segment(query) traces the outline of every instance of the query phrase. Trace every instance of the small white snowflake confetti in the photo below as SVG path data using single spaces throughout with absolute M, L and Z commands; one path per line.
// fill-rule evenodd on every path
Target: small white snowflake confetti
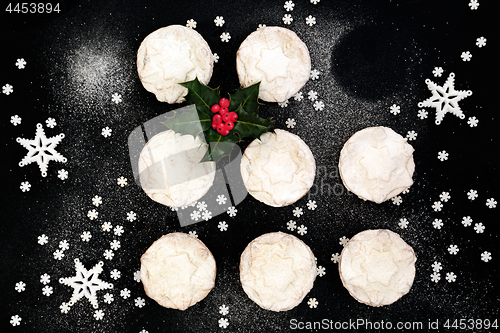
M 294 9 L 295 3 L 294 5 L 293 1 L 285 1 L 284 7 L 286 11 L 291 11 Z
M 306 205 L 308 206 L 306 207 L 310 210 L 315 210 L 317 207 L 316 201 L 312 200 L 309 200 Z
M 283 18 L 282 19 L 283 23 L 289 25 L 293 22 L 293 18 L 291 14 L 284 14 Z
M 40 282 L 45 285 L 50 283 L 50 276 L 46 273 L 44 273 L 44 274 L 40 276 Z
M 467 123 L 468 123 L 470 127 L 477 127 L 479 121 L 474 115 L 473 117 L 469 117 Z
M 299 217 L 303 215 L 303 209 L 299 207 L 295 207 L 293 210 L 293 214 L 295 217 Z
M 218 63 L 218 61 L 220 58 L 218 54 L 217 53 L 213 53 L 212 56 L 214 63 Z
M 13 86 L 9 84 L 5 84 L 2 88 L 2 92 L 6 95 L 11 95 L 9 94 L 13 93 Z
M 332 261 L 334 262 L 332 263 L 338 263 L 340 259 L 340 254 L 338 253 L 334 253 L 333 255 L 332 253 L 331 260 Z
M 104 311 L 102 310 L 96 310 L 94 314 L 94 318 L 97 320 L 102 320 L 104 316 Z
M 476 45 L 480 48 L 484 47 L 485 45 L 486 47 L 486 43 L 487 39 L 483 37 L 480 37 L 476 39 Z
M 46 296 L 50 296 L 53 292 L 53 288 L 50 286 L 46 286 L 42 288 L 42 294 Z
M 116 240 L 113 240 L 110 244 L 111 249 L 116 250 L 118 250 L 121 246 L 121 245 L 120 241 Z
M 114 104 L 120 104 L 118 103 L 122 102 L 122 95 L 117 93 L 114 93 L 111 98 L 112 102 L 116 103 Z
M 486 206 L 491 209 L 494 208 L 496 208 L 497 204 L 497 202 L 494 198 L 490 198 L 486 200 Z
M 490 252 L 486 251 L 485 250 L 482 254 L 481 252 L 481 260 L 485 262 L 487 262 L 491 260 L 492 258 L 492 256 Z
M 440 262 L 434 261 L 435 262 L 431 265 L 432 267 L 434 272 L 439 272 L 442 268 L 442 264 Z
M 471 55 L 470 51 L 466 51 L 461 53 L 461 57 L 463 61 L 470 61 L 472 57 L 472 53 Z
M 83 241 L 88 242 L 91 238 L 92 237 L 90 232 L 88 231 L 84 231 L 81 235 L 82 242 Z
M 40 235 L 42 236 L 38 236 L 38 243 L 41 245 L 45 245 L 48 241 L 48 237 L 44 234 Z
M 452 272 L 448 272 L 450 273 L 446 273 L 446 279 L 449 283 L 454 282 L 456 281 L 456 277 L 458 277 Z
M 391 114 L 396 115 L 400 113 L 401 112 L 400 110 L 400 106 L 395 104 L 393 104 L 390 108 L 390 112 Z
M 297 92 L 299 93 L 296 93 L 293 97 L 295 101 L 301 101 L 303 100 L 303 96 L 302 92 Z
M 473 10 L 477 10 L 479 6 L 479 4 L 478 0 L 470 0 L 469 5 L 470 9 Z
M 349 239 L 347 237 L 343 236 L 340 238 L 339 239 L 339 244 L 343 246 L 344 246 L 348 243 Z
M 311 69 L 310 75 L 310 79 L 314 81 L 315 80 L 319 79 L 319 75 L 321 74 L 319 70 L 315 69 L 313 69 L 312 71 Z
M 432 72 L 435 77 L 441 77 L 444 71 L 442 67 L 434 67 L 433 71 Z
M 110 273 L 110 277 L 115 280 L 116 280 L 121 277 L 121 272 L 116 269 L 113 269 Z
M 129 298 L 131 294 L 130 292 L 131 291 L 126 288 L 124 288 L 124 289 L 120 291 L 120 296 L 125 299 Z
M 13 115 L 15 116 L 11 116 L 10 122 L 15 126 L 20 125 L 18 124 L 22 124 L 21 123 L 22 118 L 17 115 Z
M 478 196 L 477 191 L 472 189 L 467 192 L 468 199 L 472 201 L 476 199 Z
M 20 189 L 21 189 L 23 193 L 24 192 L 30 191 L 31 185 L 28 181 L 24 181 L 26 182 L 21 182 Z
M 49 128 L 54 128 L 57 124 L 54 118 L 50 118 L 50 116 L 46 121 L 46 126 Z
M 219 313 L 224 316 L 228 315 L 229 313 L 229 307 L 225 305 L 223 305 L 219 307 Z
M 443 225 L 443 223 L 441 219 L 435 219 L 433 222 L 433 227 L 437 229 L 441 229 L 441 228 Z
M 220 318 L 218 321 L 219 327 L 224 328 L 224 329 L 228 327 L 229 323 L 227 319 L 225 318 Z
M 432 207 L 434 210 L 435 211 L 441 211 L 443 207 L 443 206 L 442 202 L 438 201 L 436 201 L 432 206 Z
M 218 195 L 216 201 L 219 205 L 222 205 L 226 203 L 227 199 L 225 196 L 226 195 Z
M 302 236 L 306 234 L 307 234 L 307 227 L 303 226 L 305 225 L 300 225 L 297 229 L 297 233 L 301 235 Z
M 228 208 L 227 213 L 230 217 L 232 217 L 236 216 L 237 210 L 234 206 L 232 206 Z
M 137 218 L 137 214 L 135 212 L 131 211 L 127 213 L 127 217 L 126 219 L 131 222 L 135 221 Z
M 20 282 L 17 282 L 15 286 L 15 290 L 20 293 L 21 292 L 25 291 L 26 284 L 22 281 L 18 281 Z
M 440 279 L 441 278 L 440 275 L 441 277 L 440 273 L 436 272 L 433 272 L 431 275 L 431 281 L 437 283 Z
M 139 282 L 141 281 L 141 275 L 140 270 L 136 271 L 134 273 L 134 281 Z
M 440 200 L 444 202 L 448 202 L 448 201 L 451 197 L 449 193 L 450 192 L 447 192 L 443 191 L 440 195 Z
M 422 119 L 426 119 L 428 115 L 428 112 L 426 110 L 422 109 L 420 110 L 419 110 L 417 115 L 418 117 L 418 118 Z
M 409 141 L 413 141 L 416 140 L 417 136 L 417 133 L 415 131 L 411 130 L 412 131 L 408 131 L 406 137 Z
M 216 16 L 216 18 L 214 20 L 215 25 L 219 27 L 222 27 L 224 25 L 225 21 L 223 18 L 223 16 Z
M 456 245 L 450 245 L 448 248 L 449 253 L 453 255 L 456 255 L 459 251 L 458 246 Z
M 322 266 L 318 266 L 317 269 L 317 276 L 323 277 L 326 273 L 326 271 L 325 267 Z
M 291 220 L 287 222 L 287 229 L 291 231 L 293 231 L 297 228 L 296 223 L 295 221 Z
M 208 205 L 204 202 L 206 201 L 200 201 L 202 202 L 198 202 L 196 206 L 199 211 L 203 211 L 207 209 Z
M 448 159 L 449 154 L 444 150 L 439 152 L 438 153 L 438 159 L 441 161 L 449 160 Z
M 20 58 L 19 60 L 18 58 L 15 64 L 16 67 L 18 67 L 18 69 L 24 69 L 27 63 L 24 59 L 25 58 Z
M 311 15 L 309 15 L 305 20 L 307 25 L 309 25 L 311 27 L 316 24 L 316 18 Z
M 407 227 L 409 223 L 407 219 L 405 218 L 401 218 L 399 223 L 397 224 L 401 227 L 400 228 L 404 229 L 407 228 Z
M 101 227 L 103 231 L 108 232 L 112 229 L 112 224 L 109 222 L 104 222 Z
M 201 218 L 201 214 L 200 212 L 196 210 L 191 213 L 190 214 L 191 219 L 195 221 L 197 221 Z
M 128 184 L 127 182 L 127 178 L 125 178 L 122 176 L 117 179 L 117 184 L 122 187 L 126 186 Z
M 317 111 L 322 111 L 324 109 L 325 105 L 323 101 L 315 101 L 313 105 L 314 109 Z
M 319 304 L 317 300 L 315 299 L 317 298 L 310 298 L 307 303 L 310 308 L 317 308 L 318 304 Z
M 134 300 L 135 307 L 136 306 L 140 308 L 143 308 L 141 307 L 145 306 L 145 299 L 140 297 L 139 297 Z
M 104 251 L 103 255 L 105 259 L 110 260 L 114 257 L 114 253 L 113 251 L 108 249 Z
M 481 223 L 476 223 L 474 226 L 474 231 L 475 229 L 476 233 L 483 233 L 485 229 L 485 226 Z
M 102 197 L 101 197 L 97 195 L 92 198 L 92 204 L 96 206 L 97 207 L 102 204 Z
M 288 118 L 285 123 L 288 129 L 289 128 L 294 128 L 296 124 L 296 123 L 295 119 L 291 118 Z
M 117 236 L 121 236 L 123 234 L 124 230 L 122 226 L 118 225 L 119 226 L 115 226 L 114 230 L 114 234 Z
M 13 315 L 15 316 L 11 316 L 10 324 L 13 326 L 19 326 L 21 322 L 22 318 L 18 315 Z
M 69 249 L 69 244 L 67 240 L 63 240 L 59 242 L 59 248 L 63 251 L 65 251 Z
M 283 101 L 285 102 L 278 102 L 278 105 L 282 108 L 284 108 L 288 106 L 288 100 Z
M 59 260 L 60 260 L 65 256 L 63 251 L 58 249 L 59 250 L 57 250 L 53 253 L 54 259 Z
M 402 202 L 402 200 L 401 196 L 398 195 L 392 198 L 391 199 L 393 203 L 394 204 L 399 206 Z
M 189 19 L 186 24 L 186 27 L 193 29 L 195 29 L 197 25 L 197 22 L 193 19 Z
M 64 313 L 65 314 L 69 312 L 70 308 L 70 307 L 68 303 L 62 303 L 60 307 L 61 313 Z
M 193 237 L 198 238 L 197 232 L 195 231 L 189 231 L 189 235 Z
M 229 41 L 231 38 L 230 34 L 227 32 L 223 32 L 220 36 L 221 41 L 224 42 L 229 42 Z
M 68 177 L 69 172 L 64 169 L 60 169 L 62 170 L 58 170 L 58 178 L 64 181 L 64 179 L 65 181 Z
M 310 4 L 311 3 L 315 5 L 319 3 L 321 1 L 319 0 L 310 0 Z
M 203 218 L 206 222 L 207 221 L 212 218 L 212 212 L 206 210 L 202 212 L 202 220 Z
M 312 90 L 308 92 L 308 99 L 312 101 L 313 101 L 317 100 L 318 96 L 318 93 L 315 91 Z
M 108 127 L 104 127 L 106 128 L 102 128 L 101 135 L 105 137 L 106 138 L 111 136 L 112 131 L 113 130 Z
M 91 220 L 97 219 L 98 215 L 98 212 L 94 209 L 90 210 L 89 210 L 87 214 L 87 217 Z
M 108 293 L 106 293 L 103 298 L 104 298 L 104 302 L 108 304 L 111 304 L 114 300 L 114 296 L 112 294 Z
M 226 231 L 228 229 L 228 225 L 225 221 L 221 221 L 220 223 L 219 221 L 218 227 L 220 230 L 221 231 Z

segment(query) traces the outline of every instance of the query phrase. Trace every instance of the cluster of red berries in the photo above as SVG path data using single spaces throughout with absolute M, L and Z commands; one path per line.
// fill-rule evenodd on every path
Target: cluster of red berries
M 238 117 L 238 113 L 231 111 L 230 113 L 228 110 L 230 103 L 229 99 L 225 98 L 221 98 L 218 105 L 217 103 L 211 107 L 211 111 L 215 114 L 212 121 L 212 128 L 216 130 L 220 134 L 224 136 L 229 134 L 230 130 L 234 129 L 234 124 Z

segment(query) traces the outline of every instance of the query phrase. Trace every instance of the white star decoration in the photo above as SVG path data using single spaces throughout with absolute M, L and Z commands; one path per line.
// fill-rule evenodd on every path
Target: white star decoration
M 261 53 L 261 57 L 260 61 L 256 64 L 256 68 L 262 71 L 265 75 L 268 82 L 271 82 L 275 80 L 279 77 L 286 77 L 288 73 L 288 68 L 291 61 L 283 52 L 282 47 L 277 47 L 271 50 L 269 49 L 262 49 Z
M 46 138 L 43 128 L 41 124 L 37 124 L 37 126 L 35 138 L 30 140 L 19 137 L 15 140 L 28 150 L 27 155 L 23 158 L 19 164 L 20 168 L 33 162 L 38 164 L 41 171 L 42 177 L 47 177 L 48 162 L 52 160 L 65 163 L 67 159 L 56 151 L 55 149 L 59 143 L 65 136 L 63 133 L 50 138 Z
M 69 302 L 62 305 L 64 307 L 69 310 L 71 306 L 83 297 L 87 298 L 96 310 L 98 306 L 96 291 L 104 289 L 113 289 L 113 284 L 102 281 L 98 277 L 102 270 L 103 262 L 101 261 L 88 271 L 76 257 L 75 262 L 76 275 L 72 277 L 60 278 L 59 283 L 67 285 L 74 289 L 73 293 Z
M 460 119 L 465 119 L 465 116 L 460 108 L 458 104 L 459 101 L 473 94 L 471 90 L 455 90 L 454 85 L 454 79 L 455 75 L 454 73 L 450 73 L 444 85 L 440 86 L 428 79 L 425 80 L 428 88 L 433 95 L 426 100 L 418 103 L 418 107 L 432 107 L 436 109 L 436 125 L 439 125 L 447 112 L 457 115 Z

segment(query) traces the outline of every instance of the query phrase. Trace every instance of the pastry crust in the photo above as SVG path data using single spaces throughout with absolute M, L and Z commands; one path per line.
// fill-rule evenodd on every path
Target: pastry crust
M 307 245 L 295 236 L 280 232 L 275 232 L 262 235 L 250 242 L 242 254 L 240 262 L 240 280 L 243 288 L 249 298 L 265 309 L 275 311 L 284 311 L 292 309 L 298 305 L 312 288 L 317 272 L 314 254 Z
M 145 38 L 138 49 L 137 58 L 137 68 L 140 80 L 147 91 L 154 93 L 159 101 L 170 103 L 182 103 L 188 90 L 177 83 L 186 82 L 198 77 L 199 81 L 208 86 L 212 74 L 214 61 L 212 53 L 208 44 L 199 33 L 192 29 L 178 25 L 172 25 L 155 30 Z
M 307 47 L 294 32 L 288 29 L 279 27 L 264 27 L 250 34 L 239 47 L 236 64 L 240 83 L 244 88 L 260 81 L 260 85 L 259 98 L 265 101 L 272 102 L 283 102 L 297 93 L 309 79 L 311 67 L 311 60 Z
M 380 229 L 378 230 L 367 230 L 359 233 L 350 239 L 342 251 L 339 263 L 339 272 L 343 285 L 355 299 L 362 303 L 375 307 L 391 304 L 410 291 L 415 275 L 415 265 L 416 257 L 412 248 L 397 234 L 389 230 Z
M 139 159 L 139 178 L 142 188 L 151 199 L 164 205 L 175 208 L 184 207 L 196 201 L 205 195 L 213 184 L 215 173 L 215 162 L 200 162 L 208 147 L 197 138 L 195 139 L 190 135 L 181 135 L 171 130 L 167 130 L 156 135 L 149 140 L 141 152 Z
M 240 164 L 240 169 L 243 181 L 249 193 L 258 200 L 270 206 L 279 207 L 292 204 L 304 196 L 312 186 L 314 181 L 316 170 L 315 160 L 308 146 L 296 135 L 280 129 L 275 129 L 276 134 L 268 132 L 262 135 L 260 139 L 256 139 L 246 148 Z
M 216 267 L 215 259 L 204 243 L 197 238 L 184 233 L 170 233 L 158 239 L 151 246 L 141 257 L 141 278 L 146 294 L 164 307 L 184 310 L 205 298 L 215 285 Z
M 413 157 L 413 148 L 403 137 L 387 127 L 380 126 L 366 128 L 355 133 L 344 145 L 340 153 L 339 170 L 342 180 L 346 188 L 362 199 L 381 203 L 401 193 L 413 184 L 412 176 L 415 168 Z

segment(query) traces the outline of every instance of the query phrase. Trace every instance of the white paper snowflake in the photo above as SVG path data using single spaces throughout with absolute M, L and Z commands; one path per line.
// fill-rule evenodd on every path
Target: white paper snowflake
M 216 16 L 216 18 L 214 20 L 215 25 L 219 27 L 222 27 L 223 26 L 225 22 L 222 16 Z
M 112 229 L 112 224 L 109 222 L 104 222 L 101 227 L 103 231 L 108 232 Z
M 309 15 L 305 20 L 307 25 L 309 25 L 311 27 L 316 24 L 316 18 L 311 15 Z
M 444 150 L 439 152 L 438 153 L 438 159 L 441 161 L 449 160 L 448 159 L 449 154 Z
M 227 199 L 225 195 L 218 195 L 216 201 L 219 205 L 222 205 L 226 203 Z
M 322 277 L 325 275 L 326 275 L 326 271 L 325 267 L 321 266 L 318 266 L 317 269 L 317 276 Z
M 440 272 L 438 271 L 442 270 L 442 266 L 441 262 L 433 261 L 435 262 L 431 265 L 432 267 L 434 272 Z
M 126 219 L 130 222 L 132 222 L 136 220 L 137 218 L 137 214 L 135 212 L 131 211 L 127 213 L 127 217 Z
M 111 98 L 112 102 L 116 103 L 114 104 L 120 104 L 118 103 L 122 102 L 122 95 L 118 94 L 119 93 L 114 93 Z
M 48 237 L 44 234 L 40 235 L 42 236 L 38 236 L 38 243 L 41 245 L 45 245 L 48 241 Z
M 120 291 L 120 296 L 125 299 L 129 298 L 131 294 L 130 290 L 126 288 L 124 288 L 124 289 Z
M 111 304 L 114 300 L 114 296 L 112 294 L 108 293 L 106 293 L 103 298 L 104 298 L 104 302 L 108 304 Z
M 478 196 L 477 191 L 472 189 L 467 192 L 468 199 L 472 201 L 476 199 Z
M 403 201 L 401 196 L 398 195 L 392 198 L 391 199 L 393 203 L 394 204 L 398 206 L 399 206 L 402 202 Z
M 316 201 L 312 200 L 309 200 L 306 205 L 308 206 L 306 207 L 310 210 L 315 210 L 317 207 Z
M 470 61 L 472 57 L 472 55 L 470 51 L 466 51 L 461 53 L 461 57 L 463 61 Z
M 469 216 L 464 216 L 461 223 L 465 226 L 463 227 L 467 227 L 471 225 L 473 221 L 471 217 Z
M 212 218 L 212 212 L 206 210 L 201 213 L 202 215 L 202 220 L 203 218 L 206 222 L 207 221 Z
M 395 104 L 393 104 L 390 108 L 390 112 L 391 114 L 396 115 L 400 113 L 401 112 L 400 110 L 400 106 Z
M 348 242 L 349 240 L 350 239 L 344 236 L 343 235 L 340 239 L 339 237 L 339 244 L 343 246 L 345 246 Z
M 15 126 L 19 125 L 20 123 L 21 125 L 21 120 L 22 120 L 20 116 L 16 115 L 12 116 L 11 117 L 10 122 Z
M 37 124 L 37 126 L 35 138 L 30 140 L 18 137 L 16 141 L 29 151 L 19 164 L 22 167 L 36 161 L 40 168 L 42 177 L 46 177 L 47 175 L 48 164 L 51 160 L 64 163 L 68 160 L 55 150 L 60 141 L 66 136 L 62 133 L 54 137 L 48 138 L 45 135 L 42 124 Z
M 49 117 L 46 121 L 46 126 L 49 128 L 55 128 L 53 127 L 57 126 L 56 120 L 53 118 Z
M 299 207 L 295 207 L 292 212 L 294 213 L 292 214 L 296 217 L 299 217 L 303 215 L 303 209 Z
M 323 101 L 315 101 L 313 105 L 314 109 L 317 111 L 322 111 L 324 109 L 325 105 Z
M 46 296 L 48 296 L 52 295 L 53 291 L 53 288 L 50 286 L 46 286 L 42 288 L 42 294 Z
M 301 235 L 302 236 L 306 234 L 307 234 L 307 227 L 303 226 L 305 225 L 300 225 L 297 229 L 297 233 Z
M 225 318 L 220 318 L 218 321 L 219 327 L 224 328 L 224 329 L 228 327 L 229 323 L 227 319 Z
M 293 18 L 291 14 L 284 14 L 283 18 L 282 19 L 283 23 L 289 25 L 293 22 Z
M 136 307 L 143 308 L 141 307 L 145 306 L 145 302 L 146 303 L 144 298 L 140 297 L 139 297 L 135 299 L 134 298 L 134 303 Z
M 200 212 L 196 210 L 191 213 L 190 214 L 191 219 L 195 221 L 197 221 L 201 218 L 201 214 Z
M 453 272 L 448 272 L 450 273 L 446 273 L 446 279 L 449 283 L 454 282 L 455 282 L 457 277 Z
M 470 9 L 473 10 L 477 10 L 479 6 L 479 4 L 478 0 L 470 0 L 469 5 Z
M 302 101 L 303 99 L 303 93 L 301 92 L 297 92 L 299 93 L 296 93 L 293 97 L 295 101 Z
M 50 275 L 49 275 L 46 273 L 44 273 L 44 274 L 40 276 L 40 283 L 44 284 L 45 285 L 50 283 Z
M 334 253 L 333 255 L 332 253 L 331 260 L 332 261 L 334 262 L 332 263 L 338 263 L 340 259 L 340 254 L 338 253 Z
M 18 69 L 24 69 L 27 63 L 24 59 L 25 58 L 20 58 L 19 60 L 18 58 L 15 64 L 16 67 L 18 67 Z
M 88 211 L 87 216 L 90 220 L 93 220 L 98 218 L 98 214 L 100 214 L 94 209 Z
M 433 203 L 432 207 L 434 211 L 441 211 L 443 207 L 443 206 L 442 202 L 438 201 L 437 201 Z
M 490 198 L 486 200 L 486 206 L 491 209 L 494 208 L 496 208 L 497 204 L 497 202 L 494 198 Z
M 440 279 L 441 278 L 440 275 L 441 277 L 440 273 L 436 272 L 433 272 L 431 275 L 431 281 L 437 283 Z
M 286 108 L 288 105 L 288 100 L 283 101 L 285 102 L 278 102 L 278 105 L 282 108 Z
M 94 318 L 97 320 L 102 320 L 104 316 L 104 311 L 102 310 L 96 310 L 94 313 Z
M 480 37 L 476 39 L 476 45 L 480 48 L 484 47 L 485 45 L 486 47 L 486 43 L 487 39 L 483 37 Z
M 293 231 L 297 228 L 296 223 L 295 221 L 291 220 L 287 222 L 287 229 L 291 231 Z
M 308 99 L 312 101 L 314 101 L 318 99 L 318 93 L 316 91 L 310 90 L 308 93 Z
M 15 286 L 15 290 L 20 293 L 21 292 L 25 291 L 26 284 L 22 281 L 19 281 Z
M 459 249 L 457 245 L 450 245 L 448 248 L 449 253 L 453 255 L 456 255 L 459 251 Z
M 441 229 L 441 228 L 443 225 L 443 223 L 441 219 L 435 219 L 433 222 L 433 227 L 437 229 Z
M 285 123 L 288 129 L 289 128 L 294 128 L 296 124 L 296 123 L 295 119 L 291 118 L 288 118 Z
M 481 223 L 476 223 L 474 226 L 474 231 L 475 229 L 476 233 L 483 233 L 485 229 L 485 226 Z
M 5 84 L 2 88 L 2 92 L 6 95 L 11 95 L 9 94 L 13 93 L 13 86 L 9 84 Z
M 467 123 L 468 123 L 470 127 L 477 127 L 479 121 L 474 115 L 473 117 L 469 117 Z
M 106 138 L 110 136 L 111 136 L 112 131 L 113 130 L 108 127 L 104 127 L 106 128 L 102 128 L 101 135 L 105 137 Z
M 115 226 L 114 230 L 114 234 L 117 236 L 121 236 L 123 234 L 124 230 L 122 226 L 118 225 L 116 226 Z
M 315 69 L 312 69 L 310 73 L 310 79 L 314 81 L 315 80 L 319 79 L 319 75 L 321 74 L 319 70 Z
M 197 22 L 193 19 L 189 19 L 186 24 L 186 27 L 193 29 L 195 29 L 197 25 Z
M 428 115 L 428 112 L 426 110 L 422 109 L 420 111 L 419 109 L 417 116 L 421 119 L 426 119 Z
M 31 185 L 28 181 L 24 181 L 26 182 L 21 182 L 20 189 L 21 189 L 23 193 L 24 192 L 30 191 Z
M 408 227 L 409 223 L 409 221 L 405 218 L 401 218 L 399 223 L 397 224 L 401 227 L 400 228 L 404 229 Z
M 229 42 L 229 41 L 231 38 L 230 34 L 227 32 L 223 32 L 220 36 L 221 41 L 224 42 Z
M 18 315 L 13 315 L 15 316 L 11 316 L 10 324 L 13 326 L 19 326 L 21 322 L 22 318 Z
M 455 73 L 450 73 L 444 85 L 440 86 L 428 79 L 425 80 L 428 88 L 433 95 L 426 100 L 418 103 L 418 108 L 427 107 L 432 107 L 436 109 L 436 125 L 439 125 L 442 121 L 446 113 L 451 113 L 462 119 L 466 118 L 458 104 L 459 101 L 473 94 L 471 90 L 455 90 L 454 83 Z
M 58 178 L 64 181 L 64 180 L 68 179 L 68 174 L 70 173 L 64 169 L 60 169 L 62 170 L 58 170 Z
M 127 178 L 125 178 L 122 176 L 117 179 L 117 184 L 122 187 L 126 186 L 127 184 L 128 186 Z
M 225 221 L 221 221 L 220 223 L 219 221 L 218 227 L 220 230 L 221 231 L 227 231 L 228 227 L 228 225 Z
M 319 304 L 317 300 L 315 299 L 317 298 L 310 298 L 307 303 L 310 308 L 317 308 L 318 304 Z
M 291 2 L 290 0 L 289 1 L 285 1 L 284 7 L 286 11 L 292 11 L 294 8 L 295 5 L 292 0 Z
M 490 252 L 486 251 L 485 250 L 482 254 L 481 252 L 481 260 L 485 262 L 487 262 L 491 260 L 492 258 L 492 256 Z
M 84 231 L 80 236 L 82 240 L 82 241 L 87 242 L 91 239 L 92 236 L 90 232 L 88 231 Z
M 219 307 L 219 313 L 224 316 L 228 315 L 229 313 L 229 307 L 223 304 L 223 305 Z
M 99 275 L 102 271 L 103 262 L 101 261 L 89 270 L 85 268 L 78 258 L 74 259 L 76 273 L 74 277 L 59 278 L 59 283 L 69 286 L 73 288 L 73 293 L 68 303 L 63 303 L 70 307 L 83 297 L 86 297 L 95 309 L 98 309 L 97 291 L 105 289 L 113 289 L 113 284 L 105 282 L 99 279 Z
M 237 210 L 234 206 L 232 206 L 227 209 L 227 214 L 231 217 L 232 217 L 236 216 Z
M 432 72 L 435 77 L 441 77 L 444 71 L 442 67 L 434 67 L 433 71 Z

